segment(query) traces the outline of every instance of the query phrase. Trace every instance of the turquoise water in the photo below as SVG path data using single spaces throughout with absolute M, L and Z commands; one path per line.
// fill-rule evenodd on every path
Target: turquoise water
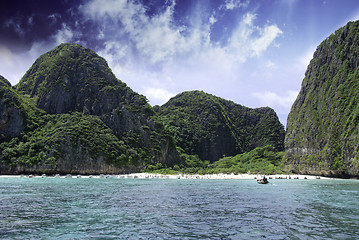
M 0 239 L 7 239 L 359 239 L 359 180 L 272 180 L 266 185 L 259 185 L 253 180 L 205 180 L 163 179 L 120 179 L 110 178 L 106 179 L 64 178 L 0 178 Z

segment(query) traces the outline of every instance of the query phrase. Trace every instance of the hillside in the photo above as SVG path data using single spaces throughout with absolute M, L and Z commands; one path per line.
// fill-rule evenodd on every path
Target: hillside
M 131 156 L 133 150 L 129 150 L 127 146 L 115 136 L 111 130 L 97 116 L 87 115 L 83 115 L 80 113 L 71 113 L 73 114 L 50 115 L 45 115 L 41 117 L 40 126 L 34 131 L 28 133 L 20 138 L 15 138 L 8 142 L 2 143 L 3 150 L 1 156 L 2 164 L 2 173 L 35 173 L 40 174 L 71 173 L 78 174 L 113 173 L 124 172 L 138 169 L 144 166 L 138 166 L 137 161 L 137 156 Z
M 308 67 L 298 96 L 292 107 L 288 119 L 285 143 L 285 160 L 289 168 L 298 173 L 323 174 L 333 176 L 359 176 L 359 137 L 358 133 L 359 119 L 359 57 L 359 21 L 348 23 L 322 42 L 318 47 Z
M 138 171 L 144 169 L 147 164 L 155 164 L 159 162 L 169 166 L 181 162 L 172 139 L 164 129 L 162 124 L 155 119 L 155 113 L 145 97 L 134 92 L 124 83 L 117 79 L 109 68 L 106 61 L 91 50 L 75 44 L 63 44 L 39 57 L 27 72 L 16 87 L 11 87 L 7 80 L 1 79 L 2 102 L 0 111 L 2 140 L 0 146 L 1 150 L 2 172 L 10 173 L 29 172 L 69 172 L 92 173 Z
M 23 131 L 27 131 L 32 129 L 37 117 L 41 112 L 30 99 L 27 98 L 18 94 L 15 89 L 13 89 L 9 81 L 4 78 L 0 75 L 0 141 L 14 137 L 18 137 Z
M 185 92 L 178 95 L 162 106 L 150 107 L 145 97 L 132 91 L 126 84 L 116 78 L 104 59 L 91 50 L 76 44 L 62 44 L 38 58 L 16 86 L 12 86 L 5 78 L 0 78 L 1 103 L 0 108 L 0 174 L 39 173 L 67 173 L 78 174 L 121 173 L 148 170 L 188 168 L 192 171 L 224 157 L 234 156 L 257 149 L 253 154 L 261 151 L 260 146 L 271 152 L 283 151 L 284 129 L 275 112 L 268 107 L 251 109 L 200 91 Z M 267 165 L 278 163 L 269 159 Z M 246 169 L 236 163 L 239 171 Z
M 255 109 L 251 109 L 227 100 L 199 91 L 192 91 L 179 94 L 157 109 L 158 114 L 165 127 L 174 138 L 177 146 L 185 153 L 189 155 L 198 155 L 202 161 L 208 160 L 212 162 L 219 160 L 222 156 L 234 156 L 240 153 L 251 151 L 257 147 L 262 147 L 267 145 L 271 145 L 278 151 L 283 151 L 284 147 L 284 128 L 279 121 L 275 112 L 268 107 Z

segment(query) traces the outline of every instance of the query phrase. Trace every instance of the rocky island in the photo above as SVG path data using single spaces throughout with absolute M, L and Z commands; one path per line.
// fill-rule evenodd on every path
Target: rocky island
M 1 77 L 0 134 L 0 174 L 41 173 L 51 174 L 62 173 L 84 174 L 121 173 L 143 171 L 149 166 L 171 167 L 175 165 L 186 166 L 186 156 L 198 156 L 204 161 L 215 162 L 225 155 L 230 156 L 272 144 L 277 150 L 283 150 L 284 129 L 274 111 L 268 108 L 251 109 L 199 91 L 180 94 L 161 107 L 151 107 L 148 103 L 146 97 L 136 93 L 114 75 L 105 60 L 93 51 L 76 44 L 62 44 L 39 57 L 16 86 L 12 86 L 7 80 Z
M 359 92 L 359 45 L 359 21 L 349 23 L 324 40 L 317 48 L 305 74 L 300 92 L 291 109 L 285 131 L 274 110 L 268 107 L 252 109 L 201 91 L 192 91 L 180 93 L 161 106 L 150 106 L 145 96 L 136 93 L 114 75 L 105 60 L 93 51 L 76 44 L 62 44 L 38 58 L 16 86 L 12 86 L 5 78 L 0 77 L 0 174 L 43 173 L 109 174 L 139 172 L 147 170 L 169 169 L 177 171 L 190 167 L 196 172 L 201 168 L 206 173 L 230 172 L 247 173 L 252 168 L 258 173 L 268 171 L 274 174 L 279 170 L 288 173 L 307 174 L 324 176 L 359 177 L 359 136 L 358 132 L 359 118 L 358 96 Z

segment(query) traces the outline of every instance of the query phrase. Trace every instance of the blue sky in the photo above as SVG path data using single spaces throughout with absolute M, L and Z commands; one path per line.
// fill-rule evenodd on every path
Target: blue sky
M 6 78 L 14 85 L 18 82 L 38 56 L 64 42 L 77 43 L 94 50 L 108 61 L 109 65 L 117 77 L 129 85 L 133 90 L 146 96 L 151 105 L 161 105 L 177 94 L 188 90 L 201 90 L 252 108 L 267 106 L 274 108 L 284 126 L 291 106 L 299 91 L 308 64 L 320 42 L 349 21 L 359 20 L 359 2 L 355 0 L 198 0 L 154 0 L 150 1 L 132 0 L 35 1 L 5 0 L 0 4 L 0 74 Z

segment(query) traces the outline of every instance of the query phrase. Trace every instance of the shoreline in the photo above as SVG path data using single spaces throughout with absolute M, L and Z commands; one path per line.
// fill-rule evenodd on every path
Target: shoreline
M 144 173 L 132 173 L 130 174 L 111 174 L 89 175 L 72 175 L 68 174 L 66 175 L 44 175 L 31 175 L 33 174 L 25 175 L 0 175 L 0 178 L 63 178 L 107 178 L 130 179 L 212 179 L 221 180 L 223 179 L 240 180 L 259 179 L 264 175 L 250 174 L 237 174 L 239 175 L 231 174 L 209 174 L 205 175 L 195 174 L 178 174 L 174 175 L 166 174 Z M 319 176 L 312 175 L 288 174 L 278 174 L 274 175 L 265 175 L 268 180 L 284 179 L 293 180 L 297 179 L 302 180 L 309 179 L 307 180 L 320 179 L 342 179 L 340 178 L 335 178 Z

